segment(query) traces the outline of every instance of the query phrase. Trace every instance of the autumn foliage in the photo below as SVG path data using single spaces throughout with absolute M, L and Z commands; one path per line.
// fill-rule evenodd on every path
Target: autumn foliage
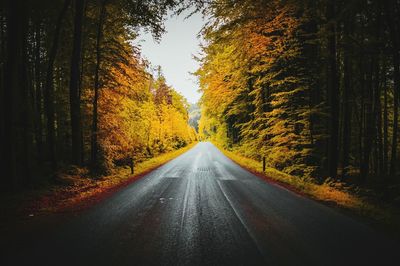
M 202 110 L 199 133 L 202 139 L 210 139 L 222 146 L 259 161 L 265 156 L 268 166 L 301 178 L 310 178 L 319 184 L 328 179 L 341 180 L 351 184 L 369 185 L 377 188 L 376 183 L 383 183 L 382 197 L 399 195 L 398 179 L 398 123 L 400 80 L 399 55 L 399 1 L 276 1 L 234 1 L 218 0 L 209 3 L 206 13 L 211 19 L 203 31 L 205 41 L 200 59 L 201 66 L 197 73 L 203 95 L 201 100 Z
M 300 42 L 303 37 L 299 33 L 304 22 L 297 14 L 298 9 L 295 5 L 278 1 L 271 1 L 266 5 L 256 2 L 252 6 L 248 3 L 230 8 L 228 2 L 214 6 L 215 23 L 204 31 L 209 44 L 204 48 L 205 56 L 202 60 L 202 65 L 197 74 L 200 78 L 201 86 L 204 93 L 202 98 L 203 114 L 200 123 L 200 134 L 226 146 L 240 145 L 242 152 L 248 156 L 257 158 L 266 157 L 270 166 L 292 174 L 307 176 L 314 174 L 316 161 L 312 162 L 313 152 L 308 148 L 312 134 L 309 121 L 310 113 L 317 110 L 310 107 L 308 99 L 312 89 L 306 75 L 308 70 L 299 63 L 306 52 Z
M 153 78 L 147 73 L 142 65 L 134 66 L 121 66 L 124 74 L 114 70 L 120 85 L 111 89 L 106 87 L 101 90 L 99 105 L 99 147 L 101 151 L 101 167 L 105 170 L 113 169 L 113 161 L 127 157 L 132 157 L 136 163 L 153 157 L 159 154 L 181 148 L 195 141 L 196 134 L 193 128 L 188 125 L 188 104 L 182 96 L 166 84 L 164 77 L 160 76 Z
M 183 147 L 196 140 L 195 132 L 188 124 L 188 105 L 185 99 L 168 85 L 160 71 L 154 75 L 151 65 L 142 58 L 137 40 L 140 31 L 148 31 L 158 40 L 164 31 L 164 21 L 167 12 L 181 4 L 177 1 L 165 0 L 134 1 L 118 0 L 70 0 L 42 1 L 7 0 L 0 3 L 0 101 L 2 109 L 0 117 L 1 149 L 0 158 L 4 163 L 2 188 L 7 191 L 57 182 L 64 173 L 76 167 L 90 169 L 90 177 L 98 177 L 113 171 L 118 161 L 130 161 L 141 162 L 162 153 Z

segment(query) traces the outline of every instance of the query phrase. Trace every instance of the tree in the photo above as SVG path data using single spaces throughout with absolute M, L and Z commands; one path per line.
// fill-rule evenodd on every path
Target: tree
M 70 83 L 70 107 L 71 125 L 72 147 L 72 162 L 78 165 L 81 165 L 83 161 L 82 154 L 82 129 L 80 99 L 79 83 L 80 75 L 81 54 L 82 32 L 83 23 L 84 7 L 84 0 L 76 0 L 75 3 L 74 26 L 73 45 L 71 60 Z
M 203 49 L 204 57 L 200 58 L 201 66 L 197 73 L 202 91 L 202 115 L 199 125 L 199 134 L 204 138 L 209 138 L 228 148 L 233 148 L 247 156 L 259 159 L 265 156 L 269 165 L 300 177 L 313 177 L 316 182 L 322 182 L 328 177 L 335 179 L 340 175 L 345 182 L 359 182 L 364 185 L 372 181 L 390 182 L 390 178 L 380 178 L 389 172 L 392 177 L 397 175 L 399 80 L 399 2 L 394 0 L 382 3 L 374 1 L 232 1 L 218 0 L 210 3 L 190 2 L 204 8 L 205 12 L 212 20 L 202 32 L 207 42 Z
M 49 52 L 49 56 L 48 60 L 46 77 L 45 98 L 45 104 L 47 119 L 47 141 L 49 158 L 51 163 L 52 169 L 54 172 L 57 168 L 57 163 L 55 139 L 55 119 L 54 96 L 54 64 L 57 54 L 59 47 L 59 42 L 61 29 L 67 10 L 71 3 L 71 0 L 65 0 L 62 8 L 57 19 L 56 25 L 54 31 L 52 46 Z
M 95 77 L 94 86 L 93 109 L 92 129 L 91 136 L 92 134 L 91 143 L 91 160 L 92 168 L 97 168 L 97 163 L 98 159 L 97 157 L 98 143 L 97 139 L 98 129 L 98 99 L 99 95 L 100 79 L 99 75 L 101 63 L 101 44 L 103 32 L 103 27 L 104 21 L 106 17 L 106 9 L 107 1 L 103 0 L 101 3 L 100 12 L 97 31 L 96 42 L 96 58 Z
M 37 185 L 50 178 L 55 182 L 58 172 L 73 164 L 82 167 L 88 166 L 82 155 L 90 150 L 93 168 L 99 168 L 98 175 L 113 169 L 113 160 L 123 156 L 146 153 L 152 156 L 160 152 L 154 143 L 155 132 L 161 127 L 167 134 L 162 139 L 165 150 L 181 147 L 194 140 L 193 133 L 187 125 L 187 107 L 172 89 L 167 88 L 172 101 L 161 108 L 162 120 L 170 123 L 157 126 L 151 120 L 143 127 L 142 121 L 156 117 L 157 110 L 149 83 L 154 82 L 150 77 L 147 63 L 142 59 L 138 48 L 131 44 L 141 29 L 151 31 L 157 39 L 164 32 L 163 23 L 167 12 L 179 5 L 179 1 L 168 0 L 130 1 L 125 0 L 85 1 L 81 0 L 35 1 L 1 1 L 0 8 L 0 98 L 2 110 L 0 118 L 1 130 L 1 158 L 7 165 L 4 171 L 5 177 L 2 183 L 6 189 L 23 185 Z M 110 128 L 120 133 L 127 141 L 117 138 Z M 108 145 L 113 145 L 120 153 L 111 153 Z M 122 141 L 114 145 L 114 138 Z M 136 122 L 124 121 L 128 117 Z M 113 103 L 111 107 L 104 103 Z

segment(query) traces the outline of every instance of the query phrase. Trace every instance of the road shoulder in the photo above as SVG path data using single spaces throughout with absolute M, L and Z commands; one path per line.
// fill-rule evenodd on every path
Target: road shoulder
M 98 178 L 91 178 L 87 170 L 78 168 L 69 173 L 63 173 L 58 183 L 49 185 L 36 189 L 23 191 L 10 195 L 2 195 L 0 209 L 4 216 L 13 219 L 26 218 L 54 213 L 76 212 L 86 209 L 107 198 L 119 190 L 158 168 L 191 149 L 198 143 L 196 142 L 183 148 L 165 153 L 145 161 L 136 165 L 134 175 L 130 174 L 130 169 L 126 168 L 119 168 L 111 175 Z
M 352 189 L 339 182 L 328 181 L 321 184 L 317 184 L 309 180 L 292 176 L 272 168 L 267 167 L 265 172 L 263 172 L 262 163 L 232 151 L 229 151 L 215 144 L 221 152 L 238 165 L 267 182 L 283 187 L 297 194 L 310 198 L 335 209 L 363 222 L 368 224 L 378 230 L 400 241 L 400 210 L 391 205 L 380 202 L 375 202 L 368 198 L 359 195 Z

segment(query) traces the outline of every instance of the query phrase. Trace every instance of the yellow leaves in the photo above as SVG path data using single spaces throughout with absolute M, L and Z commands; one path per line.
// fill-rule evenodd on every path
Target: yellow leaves
M 224 111 L 229 104 L 233 101 L 240 91 L 239 88 L 243 86 L 242 76 L 240 72 L 241 71 L 239 66 L 242 62 L 237 57 L 235 53 L 236 46 L 230 45 L 217 45 L 208 47 L 208 49 L 215 49 L 215 53 L 210 53 L 204 61 L 200 70 L 196 72 L 199 78 L 201 88 L 203 92 L 203 107 L 209 112 L 215 114 L 215 115 Z
M 230 20 L 234 21 L 237 18 L 229 17 L 220 20 L 219 30 L 211 27 L 206 32 L 205 38 L 209 40 L 208 46 L 204 48 L 205 56 L 201 61 L 201 68 L 195 73 L 199 76 L 200 86 L 203 92 L 203 106 L 210 115 L 217 116 L 225 111 L 238 95 L 248 87 L 248 81 L 247 76 L 250 71 L 254 75 L 261 73 L 266 74 L 276 61 L 288 48 L 288 39 L 293 35 L 300 25 L 299 21 L 294 15 L 295 9 L 288 4 L 283 5 L 278 1 L 272 1 L 272 3 L 267 5 L 258 2 L 239 5 L 234 8 L 243 12 L 243 14 L 238 13 L 237 16 L 247 16 L 254 17 L 254 19 L 247 18 L 237 22 L 241 25 L 236 27 L 229 25 Z M 247 14 L 249 5 L 254 7 L 251 12 L 253 14 Z
M 207 29 L 205 35 L 208 45 L 204 49 L 205 56 L 201 61 L 201 69 L 196 72 L 200 79 L 200 85 L 203 92 L 202 101 L 202 116 L 200 122 L 200 135 L 203 139 L 207 137 L 223 146 L 238 145 L 254 155 L 261 153 L 268 156 L 271 166 L 292 173 L 309 175 L 315 168 L 305 166 L 302 173 L 296 165 L 302 165 L 312 156 L 310 150 L 306 148 L 309 141 L 309 128 L 305 118 L 299 113 L 306 113 L 309 104 L 306 98 L 308 89 L 298 68 L 299 57 L 302 52 L 297 35 L 303 23 L 298 15 L 297 7 L 289 3 L 276 0 L 267 2 L 263 1 L 239 1 L 232 10 L 221 10 L 216 5 L 215 10 L 217 18 L 216 24 Z
M 132 156 L 139 161 L 157 154 L 185 146 L 195 140 L 196 136 L 188 124 L 187 101 L 171 88 L 167 87 L 162 97 L 167 97 L 158 103 L 153 90 L 165 85 L 165 81 L 160 80 L 154 81 L 139 62 L 134 58 L 127 64 L 119 64 L 112 68 L 110 73 L 117 82 L 104 85 L 100 91 L 99 104 L 99 130 L 98 134 L 101 150 L 105 158 L 109 161 L 126 156 Z

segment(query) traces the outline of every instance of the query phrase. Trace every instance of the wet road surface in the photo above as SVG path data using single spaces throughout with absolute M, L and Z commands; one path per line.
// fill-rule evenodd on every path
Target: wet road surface
M 92 208 L 76 215 L 65 215 L 57 219 L 41 222 L 33 229 L 17 231 L 11 239 L 3 239 L 1 248 L 5 253 L 1 265 L 400 265 L 399 254 L 400 250 L 396 243 L 377 233 L 366 225 L 333 209 L 303 197 L 276 185 L 267 183 L 235 164 L 210 143 L 200 143 L 191 150 L 128 186 Z

